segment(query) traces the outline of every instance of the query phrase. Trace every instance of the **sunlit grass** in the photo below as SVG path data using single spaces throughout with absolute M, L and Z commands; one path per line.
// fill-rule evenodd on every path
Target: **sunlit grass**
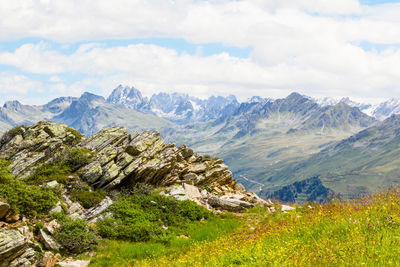
M 243 215 L 243 219 L 246 223 L 244 227 L 232 234 L 224 236 L 215 240 L 196 243 L 186 253 L 172 254 L 154 258 L 149 258 L 136 262 L 140 266 L 229 266 L 233 265 L 256 266 L 322 266 L 347 266 L 371 265 L 382 266 L 400 264 L 400 193 L 395 188 L 389 191 L 352 202 L 338 202 L 334 200 L 331 204 L 321 205 L 315 205 L 311 208 L 304 206 L 286 214 L 281 212 L 271 215 L 262 209 L 253 210 Z
M 210 219 L 206 221 L 194 223 L 189 226 L 186 234 L 173 239 L 167 244 L 152 242 L 146 242 L 136 243 L 124 241 L 106 240 L 102 241 L 97 250 L 97 254 L 93 260 L 92 258 L 92 266 L 131 266 L 135 265 L 140 266 L 140 260 L 147 259 L 154 259 L 158 257 L 167 256 L 178 257 L 191 249 L 195 244 L 203 242 L 210 242 L 234 231 L 239 227 L 241 223 L 235 216 L 226 215 L 222 217 Z

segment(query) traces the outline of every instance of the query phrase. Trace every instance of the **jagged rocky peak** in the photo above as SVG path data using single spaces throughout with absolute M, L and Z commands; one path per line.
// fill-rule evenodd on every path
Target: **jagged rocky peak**
M 146 103 L 147 99 L 143 97 L 140 91 L 134 87 L 124 86 L 120 85 L 114 89 L 111 94 L 107 99 L 107 101 L 114 104 L 118 104 L 123 105 L 127 107 L 135 109 L 139 109 L 143 107 Z
M 71 148 L 84 149 L 91 151 L 92 156 L 89 162 L 85 162 L 76 172 L 82 180 L 94 187 L 108 190 L 131 186 L 140 183 L 150 184 L 156 186 L 169 187 L 174 186 L 174 190 L 166 190 L 166 194 L 174 195 L 177 191 L 179 198 L 182 191 L 191 199 L 208 208 L 212 207 L 237 211 L 252 206 L 256 203 L 267 204 L 253 193 L 248 192 L 232 178 L 232 173 L 221 159 L 196 154 L 193 150 L 183 145 L 177 148 L 174 144 L 166 144 L 157 131 L 147 131 L 129 134 L 125 127 L 116 127 L 104 129 L 87 139 L 76 131 L 63 124 L 48 122 L 41 122 L 30 127 L 22 126 L 15 128 L 4 134 L 0 141 L 0 157 L 11 161 L 10 169 L 15 177 L 20 178 L 28 177 L 33 171 L 44 163 L 60 161 Z M 199 194 L 205 188 L 211 188 L 218 193 L 212 194 L 206 191 Z
M 44 106 L 47 109 L 51 112 L 56 114 L 59 113 L 60 113 L 70 106 L 72 103 L 72 102 L 77 100 L 77 98 L 73 97 L 59 97 L 61 98 L 57 98 L 51 101 Z
M 15 100 L 13 101 L 8 101 L 4 103 L 3 108 L 16 111 L 19 111 L 22 107 L 23 106 L 19 101 Z

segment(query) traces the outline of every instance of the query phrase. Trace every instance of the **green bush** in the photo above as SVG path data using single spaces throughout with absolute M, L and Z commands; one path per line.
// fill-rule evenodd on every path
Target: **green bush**
M 76 190 L 71 193 L 71 200 L 76 201 L 78 201 L 83 207 L 87 209 L 92 207 L 98 204 L 103 200 L 106 195 L 106 194 L 103 190 L 99 190 L 89 191 L 88 188 L 82 188 L 77 190 Z
M 11 207 L 14 212 L 29 216 L 34 216 L 43 214 L 56 205 L 59 198 L 51 189 L 41 187 L 34 185 L 29 185 L 22 181 L 14 178 L 8 170 L 8 164 L 6 161 L 0 160 L 0 198 L 4 199 Z
M 76 130 L 72 128 L 68 128 L 67 130 L 72 136 L 67 138 L 67 143 L 71 145 L 75 145 L 81 142 L 83 135 Z
M 198 221 L 204 218 L 210 218 L 211 212 L 191 201 L 179 201 L 171 197 L 155 194 L 138 194 L 140 195 L 122 196 L 108 209 L 113 213 L 113 217 L 98 221 L 97 226 L 100 235 L 107 238 L 137 241 L 145 241 L 152 240 L 164 242 L 170 240 L 172 236 L 183 234 L 185 230 L 192 221 Z
M 97 242 L 96 237 L 94 233 L 90 231 L 86 221 L 82 219 L 76 219 L 74 220 L 66 217 L 60 221 L 60 226 L 57 230 L 54 236 L 57 241 L 65 248 L 69 251 L 75 253 L 79 253 L 87 249 L 92 245 Z
M 82 149 L 72 148 L 67 154 L 66 161 L 65 159 L 65 164 L 70 167 L 72 171 L 74 171 L 87 164 L 93 156 L 91 151 L 88 149 Z
M 38 185 L 51 181 L 55 180 L 59 183 L 63 184 L 67 184 L 69 180 L 69 176 L 71 175 L 71 168 L 63 162 L 58 162 L 60 163 L 47 163 L 43 164 L 36 169 L 34 173 L 25 179 L 26 183 Z

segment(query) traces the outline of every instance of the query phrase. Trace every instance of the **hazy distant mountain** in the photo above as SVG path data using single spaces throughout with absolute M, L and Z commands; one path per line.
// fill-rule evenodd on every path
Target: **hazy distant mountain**
M 394 99 L 394 98 L 387 101 L 383 102 L 376 106 L 372 113 L 373 116 L 380 120 L 383 120 L 390 116 L 394 114 L 400 114 L 400 99 Z
M 150 114 L 146 114 L 124 107 L 124 106 L 112 104 L 106 101 L 102 96 L 98 96 L 90 93 L 84 93 L 81 97 L 72 101 L 71 105 L 60 114 L 50 119 L 52 121 L 65 123 L 70 126 L 87 135 L 95 133 L 104 128 L 114 126 L 124 126 L 130 129 L 155 129 L 159 130 L 165 127 L 170 127 L 171 123 L 163 119 Z
M 153 94 L 149 99 L 142 97 L 140 91 L 133 87 L 122 87 L 121 85 L 113 90 L 107 101 L 114 104 L 118 104 L 145 113 L 151 113 L 160 117 L 179 124 L 185 124 L 200 121 L 205 121 L 214 120 L 220 117 L 226 116 L 229 113 L 233 112 L 235 108 L 239 106 L 237 99 L 233 96 L 224 97 L 220 96 L 212 96 L 205 100 L 189 96 L 188 94 L 174 93 L 163 93 Z
M 317 103 L 322 106 L 334 105 L 340 102 L 346 103 L 348 105 L 352 107 L 356 107 L 366 114 L 375 118 L 382 121 L 394 114 L 400 114 L 400 99 L 396 98 L 393 98 L 389 100 L 382 102 L 378 104 L 374 104 L 362 103 L 356 102 L 347 97 L 341 99 L 337 99 L 326 97 L 324 98 L 312 99 Z

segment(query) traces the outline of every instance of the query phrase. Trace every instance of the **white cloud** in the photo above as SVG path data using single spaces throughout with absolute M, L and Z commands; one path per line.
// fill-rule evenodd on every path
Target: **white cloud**
M 0 93 L 25 94 L 29 92 L 36 92 L 40 93 L 43 87 L 43 86 L 40 82 L 32 80 L 29 78 L 23 75 L 16 74 L 11 72 L 0 72 Z
M 52 48 L 44 41 L 37 44 L 25 44 L 10 52 L 0 52 L 0 64 L 11 65 L 29 73 L 48 74 L 52 83 L 57 83 L 58 92 L 80 92 L 86 88 L 98 88 L 106 94 L 114 86 L 120 83 L 134 84 L 148 93 L 159 90 L 189 92 L 202 96 L 213 94 L 236 94 L 244 98 L 252 94 L 277 97 L 296 91 L 315 96 L 392 97 L 400 93 L 398 82 L 400 78 L 400 49 L 393 48 L 382 51 L 366 51 L 354 44 L 364 41 L 392 45 L 400 44 L 400 4 L 389 4 L 370 7 L 361 5 L 357 0 L 252 0 L 235 1 L 221 0 L 210 1 L 180 0 L 171 1 L 159 0 L 117 0 L 113 1 L 99 0 L 95 2 L 87 0 L 55 1 L 12 1 L 0 0 L 0 41 L 30 37 L 36 37 L 62 42 L 65 46 L 78 41 L 88 42 L 70 54 L 65 54 Z M 196 55 L 179 54 L 174 50 L 152 45 L 130 45 L 107 48 L 96 42 L 96 40 L 141 38 L 142 37 L 157 37 L 182 38 L 199 45 Z M 239 47 L 252 47 L 251 57 L 247 59 L 236 58 L 225 53 L 204 57 L 200 46 L 204 43 L 218 43 Z M 67 86 L 57 79 L 62 73 L 79 73 L 86 77 Z

